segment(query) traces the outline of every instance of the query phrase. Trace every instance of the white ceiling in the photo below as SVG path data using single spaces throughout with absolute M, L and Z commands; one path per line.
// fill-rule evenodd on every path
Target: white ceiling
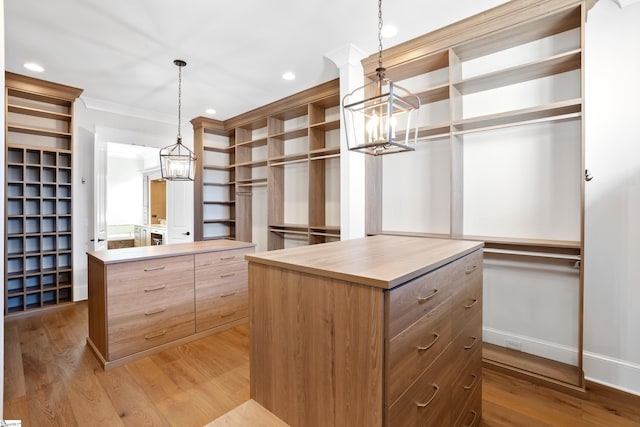
M 323 55 L 351 43 L 370 54 L 377 52 L 377 2 L 373 0 L 239 0 L 227 2 L 211 0 L 5 0 L 5 62 L 7 70 L 85 89 L 82 97 L 88 105 L 102 105 L 113 111 L 143 111 L 161 121 L 177 121 L 177 67 L 172 63 L 175 58 L 185 59 L 189 64 L 183 70 L 182 117 L 186 120 L 205 114 L 205 108 L 215 108 L 218 113 L 211 118 L 223 120 L 337 77 L 338 69 Z M 386 0 L 383 4 L 383 20 L 400 28 L 397 36 L 383 41 L 383 47 L 389 47 L 500 4 L 507 0 Z M 22 68 L 29 60 L 45 66 L 45 73 L 35 73 Z M 283 71 L 292 71 L 298 76 L 293 82 L 281 79 Z

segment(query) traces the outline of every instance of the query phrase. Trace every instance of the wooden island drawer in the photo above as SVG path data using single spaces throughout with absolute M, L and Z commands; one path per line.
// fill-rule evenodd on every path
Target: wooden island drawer
M 453 332 L 456 336 L 468 322 L 473 317 L 482 310 L 482 286 L 483 280 L 482 276 L 483 272 L 482 263 L 482 251 L 477 251 L 462 259 L 457 272 L 457 281 L 453 296 Z
M 245 263 L 244 255 L 255 252 L 252 247 L 250 248 L 244 248 L 201 254 L 195 254 L 195 268 L 197 269 L 221 266 L 240 262 Z
M 454 367 L 451 363 L 451 346 L 448 346 L 429 369 L 423 373 L 413 385 L 393 404 L 388 412 L 389 418 L 387 426 L 392 427 L 404 427 L 427 426 L 439 427 L 451 425 L 451 385 L 456 372 Z
M 470 401 L 475 392 L 480 386 L 482 378 L 482 361 L 480 348 L 479 347 L 474 351 L 478 354 L 472 357 L 470 361 L 455 380 L 452 386 L 452 413 L 457 414 L 461 414 L 464 408 Z
M 394 403 L 399 397 L 421 373 L 425 371 L 450 343 L 452 338 L 451 299 L 449 298 L 392 339 L 388 344 L 389 364 L 389 376 L 388 401 Z

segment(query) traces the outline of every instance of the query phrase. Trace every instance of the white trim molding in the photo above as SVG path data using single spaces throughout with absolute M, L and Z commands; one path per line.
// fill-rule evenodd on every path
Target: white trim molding
M 631 5 L 640 2 L 640 0 L 612 0 L 621 8 L 623 8 Z

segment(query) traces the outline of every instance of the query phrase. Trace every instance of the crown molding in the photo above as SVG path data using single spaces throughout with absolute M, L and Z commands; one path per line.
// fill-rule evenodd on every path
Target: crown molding
M 84 103 L 87 109 L 121 115 L 141 119 L 153 121 L 168 124 L 175 124 L 176 117 L 143 109 L 133 107 L 113 102 L 81 95 L 80 98 Z
M 621 8 L 623 8 L 631 5 L 640 2 L 640 0 L 612 0 Z

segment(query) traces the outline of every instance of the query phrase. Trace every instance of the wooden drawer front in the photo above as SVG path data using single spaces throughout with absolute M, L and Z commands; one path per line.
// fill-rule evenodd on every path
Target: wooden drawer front
M 418 426 L 448 426 L 451 422 L 451 384 L 455 372 L 450 361 L 451 344 L 438 358 L 430 368 L 421 375 L 418 379 L 391 407 L 388 412 L 389 416 L 388 425 L 393 427 Z
M 482 411 L 482 388 L 480 383 L 474 391 L 470 399 L 462 412 L 452 426 L 459 427 L 476 427 L 480 426 Z
M 141 313 L 152 308 L 174 300 L 186 292 L 193 298 L 193 287 L 194 283 L 193 270 L 193 255 L 182 256 L 110 265 L 107 272 L 107 283 L 108 315 L 110 319 L 136 311 Z
M 109 341 L 108 345 L 109 361 L 157 346 L 195 333 L 193 305 L 193 296 L 189 298 L 180 298 L 158 309 L 151 309 L 143 313 L 133 313 L 109 321 Z
M 453 330 L 454 336 L 458 334 L 470 319 L 474 317 L 476 313 L 482 310 L 482 276 L 483 268 L 482 251 L 478 250 L 468 255 L 460 260 L 461 262 L 457 265 L 456 274 L 455 286 L 453 290 Z
M 386 293 L 388 312 L 388 329 L 385 338 L 392 338 L 408 327 L 448 298 L 452 294 L 451 284 L 455 270 L 455 266 L 459 261 L 454 262 L 393 289 Z
M 388 343 L 389 364 L 388 401 L 394 403 L 412 382 L 423 373 L 450 343 L 452 338 L 451 298 L 449 298 L 392 339 Z
M 453 383 L 452 396 L 452 415 L 455 420 L 461 414 L 465 406 L 467 405 L 477 389 L 481 387 L 482 377 L 482 362 L 480 346 L 473 352 L 478 353 L 473 355 L 470 361 Z
M 458 372 L 460 372 L 473 358 L 481 358 L 481 352 L 476 351 L 482 347 L 482 313 L 480 310 L 470 321 L 462 331 L 461 333 L 454 337 L 452 345 L 453 347 L 453 362 L 455 365 Z
M 248 315 L 248 281 L 247 262 L 242 259 L 231 264 L 202 266 L 196 269 L 196 328 L 198 332 L 249 316 Z
M 254 251 L 254 247 L 244 248 L 212 252 L 201 254 L 195 254 L 195 266 L 196 270 L 201 268 L 227 265 L 240 262 L 246 262 L 243 255 L 255 252 Z

